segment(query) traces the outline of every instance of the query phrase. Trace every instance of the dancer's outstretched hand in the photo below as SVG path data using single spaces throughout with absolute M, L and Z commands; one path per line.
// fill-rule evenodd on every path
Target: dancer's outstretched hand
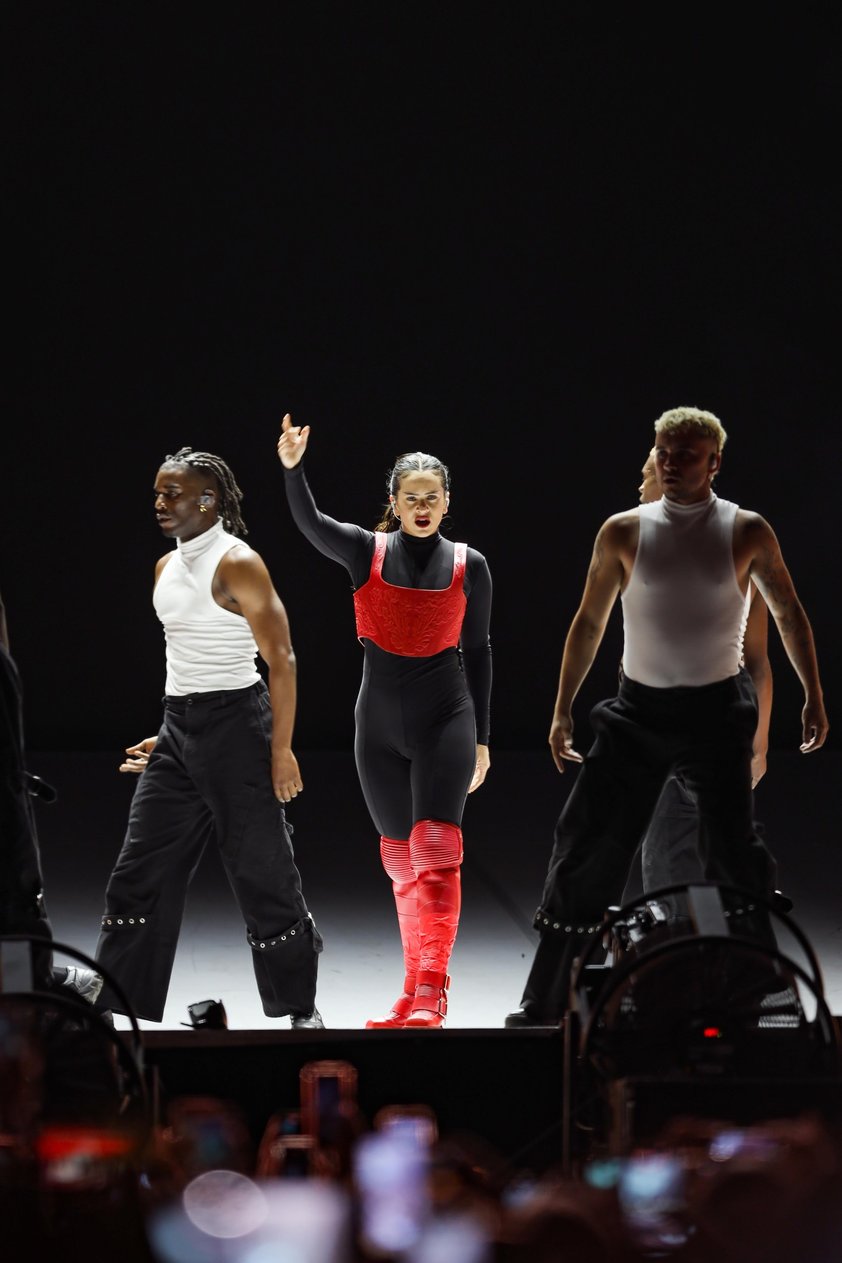
M 144 740 L 132 746 L 126 748 L 127 759 L 119 765 L 119 771 L 140 774 L 145 770 L 149 757 L 157 742 L 157 736 Z
M 298 465 L 306 450 L 310 432 L 310 426 L 298 427 L 292 424 L 291 414 L 286 413 L 282 422 L 282 431 L 278 444 L 278 457 L 285 468 L 292 469 Z

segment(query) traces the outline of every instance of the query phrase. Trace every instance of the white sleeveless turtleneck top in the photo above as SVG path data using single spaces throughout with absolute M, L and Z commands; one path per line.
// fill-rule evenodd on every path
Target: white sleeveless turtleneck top
M 749 602 L 738 586 L 733 558 L 733 532 L 738 505 L 712 495 L 699 504 L 681 505 L 662 497 L 659 501 L 639 506 L 640 530 L 638 547 L 630 579 L 622 597 L 624 625 L 623 671 L 630 679 L 651 687 L 701 686 L 732 677 L 739 671 Z
M 252 685 L 261 678 L 256 668 L 257 645 L 246 618 L 218 606 L 212 595 L 212 582 L 220 560 L 235 545 L 249 547 L 236 537 L 224 531 L 222 522 L 218 521 L 207 531 L 187 542 L 176 541 L 177 547 L 161 573 L 153 593 L 154 608 L 164 627 L 166 647 L 166 694 L 181 696 L 191 693 L 238 689 Z

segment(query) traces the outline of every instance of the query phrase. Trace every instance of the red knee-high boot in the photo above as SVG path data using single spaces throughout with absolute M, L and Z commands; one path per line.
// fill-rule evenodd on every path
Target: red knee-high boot
M 386 1029 L 403 1027 L 410 1013 L 414 998 L 419 959 L 419 946 L 417 896 L 417 880 L 409 860 L 409 841 L 381 838 L 381 859 L 387 875 L 391 878 L 404 957 L 404 989 L 384 1019 L 366 1021 L 366 1029 Z
M 419 943 L 419 964 L 411 1012 L 405 1023 L 406 1028 L 438 1028 L 443 1026 L 447 1010 L 447 991 L 450 981 L 447 971 L 457 931 L 461 904 L 461 885 L 459 868 L 463 854 L 461 830 L 456 825 L 426 819 L 415 824 L 410 834 L 410 860 L 417 876 Z

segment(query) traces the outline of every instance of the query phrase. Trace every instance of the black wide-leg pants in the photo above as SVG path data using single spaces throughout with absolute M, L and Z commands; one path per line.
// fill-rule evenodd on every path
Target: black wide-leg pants
M 757 718 L 756 693 L 745 675 L 697 688 L 653 689 L 623 677 L 617 697 L 597 704 L 590 716 L 595 738 L 556 825 L 554 845 L 535 925 L 542 937 L 523 996 L 523 1006 L 535 1016 L 554 1020 L 566 1010 L 569 967 L 576 949 L 601 921 L 606 909 L 620 900 L 634 853 L 645 833 L 667 778 L 678 776 L 697 804 L 699 849 L 703 878 L 766 895 L 773 893 L 775 862 L 756 832 L 752 818 L 751 753 Z
M 164 698 L 164 720 L 154 750 L 134 792 L 126 835 L 107 888 L 97 959 L 125 990 L 137 1016 L 154 1022 L 162 1019 L 188 887 L 208 840 L 214 839 L 243 917 L 264 1012 L 273 1017 L 314 1008 L 318 956 L 323 944 L 307 908 L 282 805 L 275 799 L 271 779 L 271 713 L 267 686 L 262 681 L 246 689 Z M 96 1007 L 123 1013 L 121 1001 L 106 984 Z

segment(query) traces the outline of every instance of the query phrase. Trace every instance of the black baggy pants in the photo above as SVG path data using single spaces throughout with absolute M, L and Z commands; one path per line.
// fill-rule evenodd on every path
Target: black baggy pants
M 124 988 L 138 1017 L 156 1022 L 162 1019 L 189 884 L 208 841 L 214 839 L 243 917 L 264 1012 L 270 1017 L 309 1011 L 314 1007 L 318 956 L 323 944 L 305 903 L 282 805 L 275 799 L 271 779 L 271 713 L 267 686 L 262 681 L 245 689 L 164 698 L 164 720 L 154 750 L 134 792 L 125 840 L 108 883 L 96 957 Z M 105 986 L 96 1007 L 122 1012 L 119 1000 Z
M 556 825 L 554 846 L 534 926 L 542 936 L 521 1002 L 534 1019 L 558 1020 L 567 1008 L 570 966 L 580 946 L 599 925 L 607 908 L 620 900 L 633 854 L 645 833 L 667 778 L 677 775 L 698 804 L 698 850 L 704 878 L 770 896 L 774 887 L 775 863 L 755 830 L 752 816 L 751 753 L 757 718 L 756 693 L 745 675 L 705 686 L 656 689 L 622 678 L 617 697 L 594 706 L 590 719 L 595 738 Z

